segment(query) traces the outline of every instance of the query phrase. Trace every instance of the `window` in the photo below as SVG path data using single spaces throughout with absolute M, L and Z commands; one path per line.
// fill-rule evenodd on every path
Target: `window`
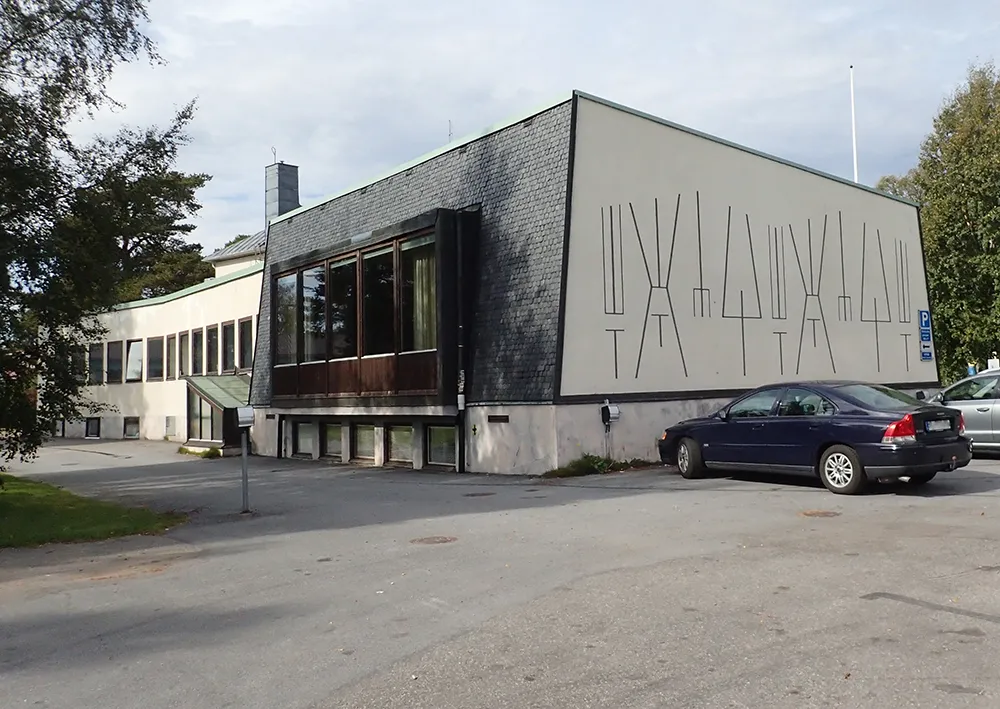
M 104 383 L 104 348 L 103 344 L 98 343 L 89 345 L 88 352 L 88 384 L 93 385 L 99 385 Z
M 189 333 L 183 333 L 179 335 L 179 355 L 178 366 L 179 376 L 187 376 L 190 372 L 189 341 Z
M 139 417 L 125 417 L 124 420 L 123 433 L 123 437 L 127 439 L 138 439 L 140 436 L 140 428 Z
M 916 407 L 926 406 L 926 402 L 921 401 L 902 392 L 880 385 L 858 384 L 848 384 L 837 387 L 837 391 L 846 397 L 854 400 L 863 406 L 877 410 L 904 411 Z
M 943 401 L 971 401 L 991 399 L 997 398 L 996 389 L 999 378 L 994 376 L 986 376 L 973 379 L 960 383 L 945 391 Z
M 387 457 L 390 461 L 397 462 L 412 462 L 412 433 L 413 431 L 411 426 L 393 426 L 388 428 L 388 446 Z
M 161 336 L 157 338 L 151 338 L 147 340 L 147 381 L 162 380 L 164 377 L 164 340 Z
M 374 425 L 368 425 L 354 424 L 353 429 L 352 451 L 354 458 L 363 459 L 374 459 L 375 455 L 375 436 Z
M 353 257 L 347 260 L 331 263 L 327 289 L 330 312 L 330 358 L 335 359 L 357 356 L 357 297 L 356 293 L 357 259 Z
M 189 388 L 187 393 L 188 401 L 188 440 L 223 442 L 223 411 L 215 407 Z
M 778 416 L 829 416 L 834 414 L 836 410 L 835 406 L 823 396 L 808 390 L 796 388 L 789 388 L 782 396 L 778 409 Z
M 428 464 L 452 466 L 456 464 L 456 448 L 457 436 L 455 427 L 433 426 L 427 426 L 427 443 L 426 456 Z
M 321 455 L 325 457 L 330 457 L 341 458 L 343 449 L 342 444 L 342 426 L 338 424 L 324 423 L 321 441 L 322 446 Z
M 363 255 L 362 284 L 362 319 L 363 355 L 387 354 L 395 351 L 395 324 L 393 257 L 394 250 L 391 246 Z
M 222 325 L 222 368 L 223 372 L 233 372 L 236 368 L 236 336 L 235 323 L 231 322 Z
M 253 343 L 253 322 L 252 317 L 239 321 L 239 369 L 251 369 L 254 354 Z
M 206 329 L 206 334 L 207 365 L 206 370 L 207 374 L 217 374 L 219 365 L 219 328 L 216 324 Z
M 276 280 L 275 305 L 274 311 L 275 319 L 275 365 L 296 363 L 297 338 L 296 317 L 296 302 L 297 274 L 289 274 Z
M 204 368 L 204 335 L 202 330 L 196 330 L 191 333 L 192 340 L 191 347 L 191 375 L 199 375 L 203 374 Z
M 176 375 L 177 349 L 176 335 L 171 335 L 166 338 L 166 380 L 174 379 Z
M 400 264 L 400 300 L 401 352 L 428 350 L 435 349 L 437 345 L 437 317 L 435 247 L 433 234 L 405 242 L 401 245 Z
M 123 376 L 123 344 L 120 340 L 115 342 L 109 342 L 107 346 L 107 379 L 108 383 L 121 383 Z
M 317 424 L 310 422 L 300 422 L 292 423 L 292 441 L 293 455 L 312 456 L 317 436 Z
M 299 320 L 302 324 L 303 336 L 303 355 L 300 361 L 307 362 L 326 360 L 326 276 L 325 267 L 321 266 L 302 271 L 302 296 Z
M 93 417 L 91 418 L 87 418 L 85 424 L 85 438 L 100 438 L 101 434 L 101 419 L 98 417 Z
M 132 340 L 127 342 L 125 373 L 125 378 L 126 382 L 137 382 L 142 381 L 143 375 L 143 340 Z
M 729 408 L 728 415 L 729 418 L 761 417 L 771 416 L 771 411 L 779 391 L 778 389 L 767 389 L 753 394 L 735 403 Z

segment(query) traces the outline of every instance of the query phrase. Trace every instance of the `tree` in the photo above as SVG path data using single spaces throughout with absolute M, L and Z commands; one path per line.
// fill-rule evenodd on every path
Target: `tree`
M 228 247 L 243 241 L 251 237 L 251 234 L 240 234 L 235 237 L 224 244 L 223 248 Z
M 185 129 L 193 115 L 193 104 L 181 109 L 167 127 L 130 131 L 78 145 L 67 129 L 73 119 L 113 102 L 104 89 L 116 65 L 143 57 L 158 62 L 154 46 L 142 29 L 148 21 L 145 0 L 0 0 L 0 191 L 0 264 L 6 277 L 0 276 L 0 411 L 0 460 L 31 457 L 59 419 L 73 420 L 96 408 L 82 393 L 84 354 L 87 342 L 100 341 L 104 333 L 95 316 L 116 304 L 122 285 L 123 245 L 137 233 L 148 241 L 172 238 L 188 232 L 179 222 L 197 210 L 193 195 L 205 176 L 181 176 L 173 170 L 179 148 L 188 141 Z
M 933 309 L 935 349 L 944 377 L 950 380 L 963 375 L 968 362 L 984 362 L 992 352 L 1000 350 L 1000 74 L 992 63 L 970 67 L 966 80 L 945 102 L 933 123 L 933 130 L 922 143 L 917 166 L 904 175 L 883 177 L 876 186 L 886 192 L 914 199 L 921 204 L 923 240 L 930 298 Z

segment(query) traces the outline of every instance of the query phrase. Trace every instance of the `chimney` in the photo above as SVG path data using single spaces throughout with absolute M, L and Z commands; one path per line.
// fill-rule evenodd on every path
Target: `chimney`
M 278 162 L 265 167 L 265 223 L 276 217 L 300 207 L 299 194 L 298 166 Z

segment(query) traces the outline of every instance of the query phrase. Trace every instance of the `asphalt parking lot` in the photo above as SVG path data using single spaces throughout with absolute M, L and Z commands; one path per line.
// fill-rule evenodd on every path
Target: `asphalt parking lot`
M 251 459 L 251 517 L 240 516 L 239 460 L 185 459 L 166 444 L 128 442 L 96 444 L 69 441 L 44 449 L 38 461 L 11 470 L 87 494 L 193 512 L 192 522 L 161 537 L 0 552 L 0 705 L 76 709 L 247 707 L 495 708 L 810 707 L 1000 707 L 1000 461 L 978 461 L 917 491 L 893 484 L 856 499 L 833 496 L 816 481 L 758 475 L 689 481 L 662 470 L 562 481 L 336 468 L 310 462 Z

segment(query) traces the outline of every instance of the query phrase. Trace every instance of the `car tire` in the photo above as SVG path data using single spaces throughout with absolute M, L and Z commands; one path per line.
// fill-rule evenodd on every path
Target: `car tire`
M 678 469 L 682 477 L 686 479 L 696 479 L 702 476 L 704 468 L 699 446 L 696 441 L 691 438 L 684 438 L 679 441 L 677 448 L 676 460 Z
M 907 483 L 909 485 L 922 485 L 926 484 L 935 478 L 938 473 L 935 472 L 909 476 Z
M 826 488 L 835 494 L 850 495 L 859 494 L 867 485 L 868 479 L 855 450 L 847 446 L 839 445 L 834 445 L 824 451 L 819 463 L 819 472 L 820 478 Z

